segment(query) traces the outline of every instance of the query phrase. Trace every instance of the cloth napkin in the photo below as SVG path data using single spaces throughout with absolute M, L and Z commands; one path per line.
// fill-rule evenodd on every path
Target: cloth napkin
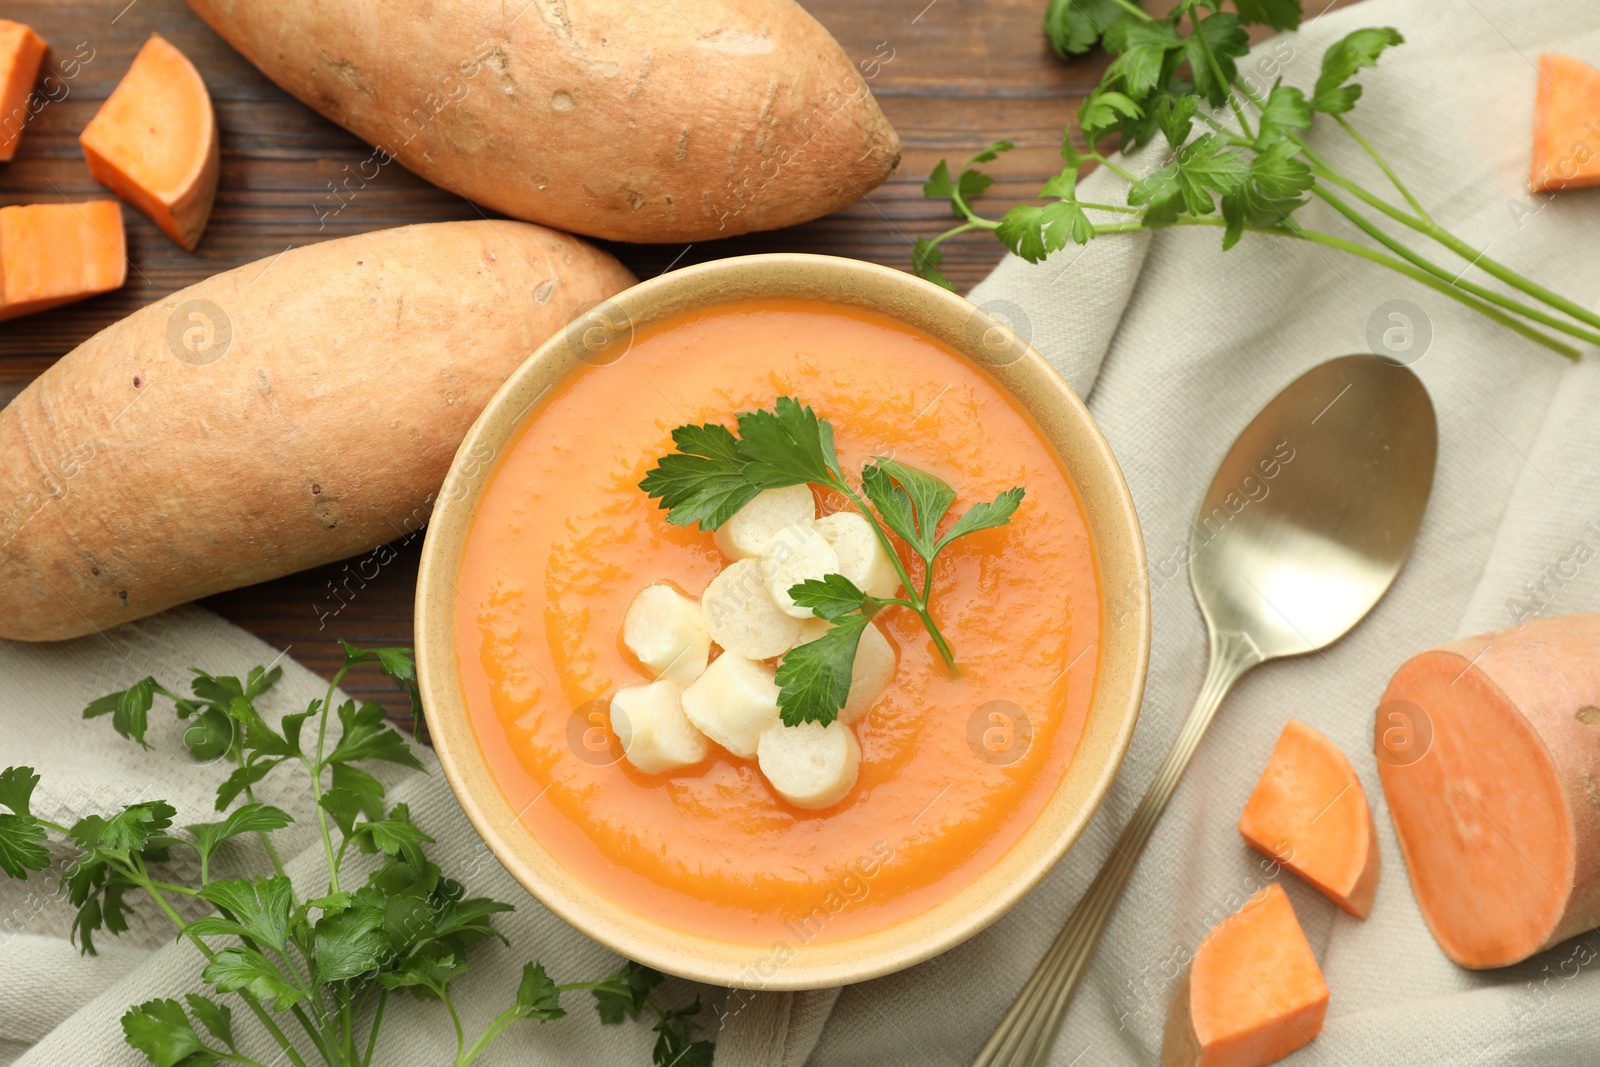
M 1195 229 L 1099 240 L 1033 267 L 1009 258 L 970 295 L 1041 350 L 1089 404 L 1120 459 L 1140 512 L 1151 566 L 1155 642 L 1143 715 L 1119 779 L 1084 837 L 1040 887 L 992 927 L 947 954 L 902 973 L 840 990 L 734 996 L 674 981 L 664 995 L 675 1004 L 701 995 L 720 1012 L 719 1067 L 967 1065 L 1094 875 L 1146 787 L 1199 689 L 1207 645 L 1180 560 L 1200 493 L 1237 432 L 1285 384 L 1320 361 L 1377 346 L 1397 299 L 1415 329 L 1407 351 L 1438 409 L 1441 443 L 1433 498 L 1412 559 L 1372 616 L 1328 652 L 1258 667 L 1227 699 L 1135 873 L 1052 1054 L 1055 1067 L 1157 1063 L 1163 1020 L 1182 965 L 1209 928 L 1267 883 L 1272 872 L 1241 842 L 1233 824 L 1286 718 L 1296 717 L 1326 733 L 1352 757 L 1374 809 L 1384 867 L 1371 919 L 1353 920 L 1288 874 L 1280 875 L 1333 990 L 1324 1033 L 1289 1064 L 1569 1065 L 1600 1060 L 1600 934 L 1581 936 L 1514 968 L 1474 974 L 1449 963 L 1429 937 L 1409 890 L 1369 748 L 1374 710 L 1389 674 L 1411 653 L 1455 637 L 1513 625 L 1530 615 L 1600 609 L 1600 354 L 1574 366 L 1427 289 L 1345 255 L 1277 238 L 1251 236 L 1224 257 L 1216 231 Z M 1359 25 L 1396 25 L 1409 41 L 1360 78 L 1367 91 L 1354 117 L 1443 224 L 1480 249 L 1592 308 L 1600 301 L 1600 191 L 1534 198 L 1524 190 L 1539 51 L 1559 51 L 1600 64 L 1600 8 L 1583 0 L 1471 0 L 1449 5 L 1369 0 L 1265 44 L 1241 65 L 1261 82 L 1313 83 L 1323 48 Z M 214 779 L 186 762 L 175 727 L 160 717 L 147 754 L 76 715 L 87 699 L 151 673 L 173 686 L 190 664 L 237 673 L 278 653 L 192 607 L 92 638 L 50 647 L 0 645 L 0 763 L 29 762 L 44 774 L 37 807 L 58 821 L 114 803 L 163 796 L 193 822 L 205 816 Z M 126 937 L 101 937 L 101 957 L 81 960 L 62 937 L 71 915 L 49 882 L 0 886 L 0 1064 L 137 1064 L 116 1023 L 129 1003 L 195 989 L 196 955 L 142 908 Z M 500 1010 L 523 960 L 536 956 L 564 981 L 603 974 L 616 960 L 527 898 L 488 855 L 434 769 L 392 783 L 438 842 L 433 853 L 476 891 L 518 902 L 502 925 L 516 948 L 481 948 L 459 986 L 470 1026 Z M 601 1028 L 586 1008 L 553 1025 L 526 1024 L 502 1036 L 482 1064 L 646 1064 L 650 1037 L 643 1025 Z M 438 1005 L 408 1002 L 386 1020 L 380 1064 L 448 1063 L 450 1027 Z M 1378 190 L 1383 178 L 1337 130 L 1318 134 L 1316 149 Z M 324 684 L 285 658 L 275 710 L 300 709 Z M 1087 179 L 1084 199 L 1118 202 L 1121 182 L 1104 170 Z M 1313 228 L 1347 234 L 1337 217 L 1315 205 L 1300 215 Z M 298 797 L 270 780 L 265 799 L 304 812 Z M 1138 170 L 1161 163 L 1158 146 L 1127 162 Z

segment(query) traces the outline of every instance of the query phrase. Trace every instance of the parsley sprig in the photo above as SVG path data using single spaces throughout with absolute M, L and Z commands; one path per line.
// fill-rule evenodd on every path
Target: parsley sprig
M 1600 315 L 1513 271 L 1438 225 L 1387 160 L 1347 117 L 1363 94 L 1355 76 L 1404 39 L 1395 28 L 1361 28 L 1327 48 L 1311 92 L 1280 82 L 1259 86 L 1236 63 L 1249 52 L 1248 25 L 1290 30 L 1301 24 L 1301 0 L 1238 0 L 1224 12 L 1221 0 L 1181 0 L 1163 16 L 1152 15 L 1131 0 L 1049 0 L 1045 29 L 1060 55 L 1082 54 L 1099 43 L 1116 56 L 1077 113 L 1082 148 L 1066 130 L 1060 151 L 1066 166 L 1039 190 L 1040 204 L 1017 205 L 998 220 L 981 216 L 972 204 L 993 182 L 978 166 L 1015 147 L 1002 140 L 972 158 L 954 174 L 942 159 L 923 186 L 926 197 L 947 200 L 960 223 L 934 238 L 916 239 L 912 269 L 924 278 L 952 288 L 940 270 L 942 242 L 962 233 L 986 229 L 1021 258 L 1035 263 L 1072 242 L 1081 245 L 1100 236 L 1177 226 L 1207 226 L 1221 229 L 1224 249 L 1233 248 L 1247 232 L 1285 237 L 1339 250 L 1396 271 L 1571 359 L 1580 351 L 1564 338 L 1600 345 Z M 1402 203 L 1370 190 L 1312 149 L 1305 134 L 1321 122 L 1332 122 L 1362 149 Z M 1125 205 L 1086 201 L 1077 196 L 1078 171 L 1091 161 L 1113 171 L 1130 183 Z M 1141 177 L 1105 155 L 1113 145 L 1136 149 L 1160 132 L 1170 151 L 1164 165 Z M 1323 201 L 1356 232 L 1348 236 L 1307 228 L 1295 216 L 1312 198 Z M 1383 218 L 1421 235 L 1462 262 L 1460 267 L 1438 263 L 1378 225 Z M 1475 267 L 1521 295 L 1515 296 L 1467 277 Z
M 665 1010 L 650 998 L 662 975 L 633 963 L 599 981 L 558 985 L 536 961 L 526 963 L 511 1002 L 468 1042 L 450 987 L 467 968 L 468 950 L 490 938 L 507 941 L 490 920 L 513 905 L 473 896 L 426 857 L 432 838 L 415 825 L 405 804 L 386 805 L 383 783 L 362 766 L 384 761 L 420 769 L 422 765 L 377 704 L 333 703 L 338 684 L 355 667 L 376 666 L 402 687 L 420 708 L 413 659 L 409 649 L 361 649 L 344 644 L 345 660 L 322 699 L 270 726 L 255 705 L 281 678 L 281 669 L 254 668 L 243 680 L 193 670 L 190 696 L 178 696 L 151 677 L 89 703 L 84 718 L 110 716 L 115 731 L 145 747 L 155 696 L 166 697 L 187 726 L 182 741 L 197 761 L 225 761 L 233 770 L 217 790 L 218 820 L 173 827 L 178 813 L 164 801 L 144 801 L 62 826 L 32 811 L 39 776 L 28 766 L 0 769 L 0 871 L 17 880 L 51 868 L 50 834 L 60 836 L 77 854 L 60 877 L 77 912 L 71 933 L 84 954 L 95 954 L 94 934 L 126 932 L 129 912 L 140 897 L 154 905 L 207 960 L 199 976 L 212 993 L 153 999 L 130 1008 L 121 1019 L 126 1042 L 159 1067 L 195 1067 L 222 1062 L 264 1067 L 239 1049 L 230 996 L 250 1012 L 292 1066 L 371 1067 L 391 993 L 441 1000 L 455 1028 L 455 1067 L 469 1065 L 503 1032 L 521 1021 L 550 1021 L 563 1017 L 562 993 L 591 990 L 602 1023 L 618 1023 L 648 1007 L 657 1017 L 653 1062 L 660 1067 L 710 1067 L 712 1043 L 691 1040 L 700 1006 Z M 296 893 L 270 837 L 294 821 L 287 811 L 255 800 L 254 786 L 285 765 L 306 771 L 327 864 L 326 892 L 308 899 Z M 255 877 L 214 877 L 211 863 L 228 842 L 247 836 L 261 842 L 271 871 Z M 350 847 L 376 857 L 376 867 L 359 887 L 340 881 Z M 198 858 L 198 884 L 176 882 L 171 858 L 185 851 Z M 179 896 L 215 910 L 191 921 L 173 904 Z M 330 713 L 342 726 L 337 742 L 328 741 Z
M 863 631 L 876 614 L 892 605 L 916 612 L 948 669 L 956 672 L 956 658 L 932 615 L 934 561 L 954 541 L 969 534 L 1007 524 L 1025 496 L 1022 487 L 1010 488 L 991 501 L 973 505 L 941 535 L 938 528 L 957 499 L 955 490 L 937 477 L 892 459 L 880 458 L 863 466 L 859 488 L 845 476 L 836 453 L 832 424 L 792 397 L 783 396 L 769 409 L 736 414 L 737 434 L 722 424 L 680 426 L 671 434 L 678 451 L 660 458 L 639 485 L 666 510 L 668 523 L 714 531 L 762 491 L 804 484 L 821 486 L 844 495 L 865 516 L 900 578 L 904 597 L 870 597 L 839 573 L 799 583 L 790 592 L 795 602 L 834 624 L 822 637 L 788 651 L 776 671 L 782 720 L 788 725 L 833 722 L 848 695 L 855 655 Z M 921 561 L 921 581 L 914 581 L 896 548 L 891 532 Z

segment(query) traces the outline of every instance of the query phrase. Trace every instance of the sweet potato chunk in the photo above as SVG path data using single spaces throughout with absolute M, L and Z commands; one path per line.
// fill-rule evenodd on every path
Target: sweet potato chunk
M 1316 960 L 1282 887 L 1274 882 L 1211 931 L 1196 952 L 1169 1010 L 1163 1040 L 1162 1067 L 1258 1067 L 1282 1058 L 1312 1041 L 1321 1031 L 1330 995 Z
M 1346 756 L 1320 732 L 1292 719 L 1286 725 L 1237 825 L 1246 842 L 1303 878 L 1346 911 L 1362 919 L 1369 915 L 1378 879 L 1379 861 L 1374 824 L 1363 788 Z
M 1530 188 L 1535 192 L 1600 185 L 1600 70 L 1569 56 L 1544 53 L 1539 58 L 1539 79 L 1534 120 Z
M 29 111 L 28 100 L 38 76 L 39 69 L 47 49 L 47 43 L 28 26 L 0 18 L 0 161 L 10 161 L 16 152 Z
M 79 137 L 93 176 L 153 220 L 179 245 L 192 252 L 202 235 L 214 202 L 220 168 L 219 138 L 213 107 L 203 80 L 187 58 L 160 35 L 152 35 L 135 59 L 129 71 Z
M 0 209 L 0 321 L 26 315 L 119 288 L 125 280 L 127 263 L 121 208 L 115 200 L 82 203 L 16 206 Z
M 1600 922 L 1600 614 L 1586 614 L 1534 620 L 1518 628 L 1455 642 L 1412 657 L 1392 678 L 1379 711 L 1375 744 L 1384 791 L 1418 906 L 1444 953 L 1461 965 L 1474 968 L 1509 966 Z M 1426 751 L 1399 761 L 1386 756 L 1383 730 L 1398 715 L 1421 724 L 1432 734 Z

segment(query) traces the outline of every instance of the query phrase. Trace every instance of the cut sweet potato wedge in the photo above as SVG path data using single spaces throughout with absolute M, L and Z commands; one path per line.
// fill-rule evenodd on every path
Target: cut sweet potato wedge
M 1474 969 L 1510 965 L 1600 923 L 1600 615 L 1586 614 L 1534 620 L 1519 627 L 1442 646 L 1408 660 L 1392 678 L 1379 709 L 1375 745 L 1385 795 L 1417 903 L 1441 949 L 1455 962 Z M 1396 760 L 1385 746 L 1386 731 L 1401 722 L 1432 737 L 1424 750 Z
M 1258 1067 L 1282 1058 L 1309 1043 L 1321 1032 L 1330 995 L 1316 960 L 1284 890 L 1274 882 L 1211 931 L 1196 952 L 1169 1009 L 1163 1038 L 1162 1067 Z
M 23 129 L 29 114 L 29 99 L 47 48 L 47 43 L 27 25 L 0 18 L 0 161 L 12 160 L 20 141 Z
M 121 205 L 113 200 L 79 203 L 0 207 L 0 320 L 19 317 L 119 288 L 124 283 L 127 263 Z
M 1600 185 L 1600 70 L 1569 56 L 1542 53 L 1539 60 L 1539 80 L 1534 120 L 1530 188 L 1536 192 Z
M 212 210 L 220 169 L 219 136 L 212 103 L 202 78 L 185 56 L 159 35 L 152 35 L 134 60 L 133 65 L 79 138 L 94 177 L 156 222 L 176 242 L 189 251 L 197 245 Z
M 1287 722 L 1238 822 L 1238 830 L 1249 844 L 1306 880 L 1344 910 L 1362 919 L 1369 915 L 1380 871 L 1374 824 L 1363 788 L 1350 762 L 1338 748 L 1319 732 L 1295 720 Z

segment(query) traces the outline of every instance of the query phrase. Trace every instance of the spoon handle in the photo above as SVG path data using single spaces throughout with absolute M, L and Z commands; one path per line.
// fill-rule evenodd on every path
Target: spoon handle
M 1157 774 L 1103 866 L 987 1043 L 973 1062 L 973 1067 L 1044 1067 L 1065 1014 L 1145 846 L 1220 703 L 1237 679 L 1264 658 L 1248 636 L 1238 633 L 1212 634 L 1208 671 L 1194 707 Z

